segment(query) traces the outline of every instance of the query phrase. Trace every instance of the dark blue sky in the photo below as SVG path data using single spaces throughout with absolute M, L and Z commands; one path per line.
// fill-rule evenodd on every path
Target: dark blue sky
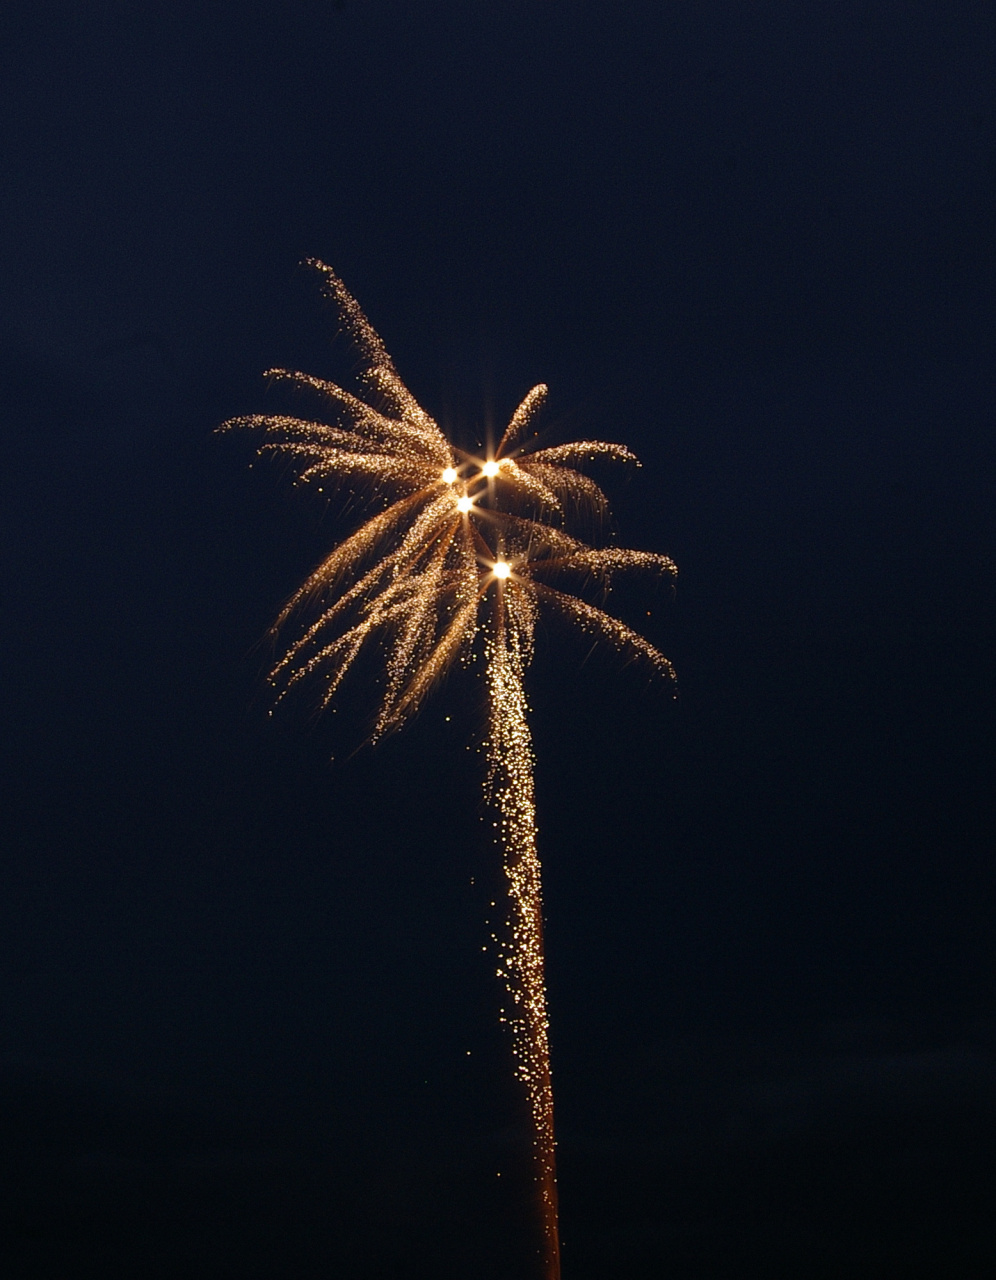
M 362 684 L 346 694 L 336 727 L 266 714 L 263 633 L 281 602 L 349 522 L 311 505 L 215 424 L 272 405 L 259 373 L 280 363 L 348 381 L 350 359 L 299 260 L 317 255 L 337 266 L 423 405 L 460 439 L 473 440 L 545 380 L 550 436 L 618 438 L 640 454 L 642 470 L 606 476 L 622 543 L 674 555 L 678 590 L 617 601 L 677 663 L 679 701 L 550 625 L 532 671 L 567 1278 L 976 1277 L 992 1269 L 996 1039 L 992 752 L 994 640 L 993 229 L 996 118 L 990 7 L 973 3 L 403 3 L 171 4 L 8 5 L 0 19 L 0 370 L 3 389 L 4 808 L 0 905 L 0 1126 L 4 1128 L 2 1272 L 21 1278 L 528 1277 L 520 1130 L 486 942 L 499 870 L 480 815 L 480 686 L 456 676 L 404 735 L 351 757 L 368 711 Z

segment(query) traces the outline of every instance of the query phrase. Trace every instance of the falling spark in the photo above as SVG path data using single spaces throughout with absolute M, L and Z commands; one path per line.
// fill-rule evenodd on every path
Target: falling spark
M 274 635 L 293 619 L 304 619 L 269 676 L 279 701 L 306 679 L 318 686 L 320 707 L 330 706 L 350 666 L 370 641 L 383 645 L 383 688 L 371 736 L 376 741 L 413 716 L 440 676 L 483 635 L 488 706 L 487 793 L 495 809 L 510 906 L 506 935 L 499 940 L 497 973 L 505 982 L 510 1005 L 501 1018 L 510 1024 L 517 1076 L 525 1088 L 532 1120 L 534 1170 L 543 1234 L 545 1280 L 558 1280 L 560 1269 L 553 1104 L 545 985 L 540 864 L 537 854 L 533 755 L 524 685 L 539 609 L 550 609 L 664 677 L 674 678 L 670 662 L 637 632 L 574 593 L 553 587 L 550 580 L 608 588 L 615 573 L 629 571 L 677 572 L 669 557 L 653 553 L 590 546 L 565 532 L 569 515 L 604 516 L 608 504 L 600 488 L 578 468 L 597 458 L 636 461 L 623 445 L 586 440 L 539 450 L 523 442 L 548 392 L 544 384 L 533 388 L 516 411 L 494 455 L 482 460 L 456 450 L 403 384 L 380 338 L 331 267 L 310 259 L 360 357 L 360 395 L 307 374 L 274 368 L 266 375 L 313 398 L 323 417 L 251 416 L 232 419 L 220 429 L 255 428 L 263 434 L 259 452 L 288 459 L 300 482 L 324 491 L 337 481 L 388 504 L 337 545 L 286 604 L 273 626 Z

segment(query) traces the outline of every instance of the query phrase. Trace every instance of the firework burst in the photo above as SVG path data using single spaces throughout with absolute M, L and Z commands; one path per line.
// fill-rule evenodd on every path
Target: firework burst
M 534 1165 L 545 1245 L 544 1273 L 551 1280 L 560 1275 L 553 1110 L 544 972 L 540 869 L 536 846 L 534 764 L 523 679 L 532 654 L 534 628 L 540 609 L 550 609 L 665 677 L 673 677 L 672 665 L 646 639 L 575 592 L 592 583 L 607 589 L 613 576 L 624 571 L 677 572 L 668 556 L 615 548 L 594 548 L 566 532 L 570 521 L 580 515 L 603 517 L 608 507 L 602 490 L 581 469 L 595 458 L 636 462 L 624 445 L 588 441 L 535 449 L 532 428 L 548 389 L 539 384 L 522 400 L 493 456 L 476 457 L 457 450 L 404 386 L 380 338 L 331 267 L 311 260 L 359 356 L 359 395 L 307 374 L 274 368 L 266 375 L 310 396 L 319 415 L 315 420 L 279 415 L 238 417 L 221 429 L 252 428 L 263 434 L 259 452 L 288 459 L 300 482 L 323 491 L 341 484 L 366 492 L 380 509 L 332 551 L 287 603 L 274 624 L 274 633 L 296 620 L 297 630 L 270 674 L 278 701 L 305 680 L 316 684 L 321 707 L 328 707 L 363 646 L 373 641 L 383 655 L 383 686 L 371 736 L 377 740 L 414 714 L 440 676 L 483 635 L 488 709 L 488 796 L 495 807 L 510 904 L 507 932 L 499 941 L 498 973 L 506 985 L 517 1075 L 525 1087 L 533 1123 Z

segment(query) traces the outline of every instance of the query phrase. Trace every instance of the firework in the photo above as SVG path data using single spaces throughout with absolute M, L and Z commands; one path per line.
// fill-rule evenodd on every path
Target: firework
M 544 1273 L 551 1280 L 560 1276 L 552 1093 L 544 969 L 540 868 L 536 845 L 534 764 L 523 679 L 532 654 L 535 623 L 541 608 L 552 610 L 665 677 L 674 677 L 670 662 L 640 635 L 576 593 L 591 584 L 607 589 L 614 575 L 628 571 L 677 572 L 666 555 L 587 545 L 566 531 L 578 516 L 603 517 L 608 508 L 603 492 L 581 468 L 592 459 L 636 462 L 624 445 L 585 441 L 538 449 L 532 428 L 548 389 L 540 384 L 520 404 L 493 455 L 479 458 L 456 449 L 403 384 L 381 340 L 331 267 L 311 260 L 360 358 L 358 395 L 308 374 L 274 368 L 266 375 L 307 395 L 315 402 L 315 419 L 276 415 L 235 418 L 221 429 L 254 428 L 262 435 L 259 452 L 288 460 L 300 483 L 326 491 L 342 485 L 367 494 L 378 510 L 331 552 L 286 604 L 274 624 L 274 634 L 295 621 L 298 627 L 269 676 L 278 701 L 305 680 L 317 686 L 321 708 L 331 704 L 347 672 L 366 644 L 374 641 L 383 655 L 383 683 L 371 737 L 376 741 L 414 714 L 441 675 L 482 637 L 488 702 L 488 797 L 495 808 L 510 904 L 506 935 L 499 940 L 498 975 L 505 981 L 516 1071 L 525 1089 L 532 1118 L 534 1168 L 545 1246 Z

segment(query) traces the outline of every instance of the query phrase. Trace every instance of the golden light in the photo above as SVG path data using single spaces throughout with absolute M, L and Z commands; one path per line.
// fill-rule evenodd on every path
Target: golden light
M 598 523 L 608 511 L 605 495 L 583 469 L 595 457 L 636 462 L 624 445 L 586 440 L 539 449 L 533 425 L 547 392 L 545 384 L 532 388 L 513 415 L 492 459 L 454 466 L 455 448 L 406 387 L 379 337 L 331 267 L 313 262 L 360 357 L 362 381 L 358 396 L 306 373 L 272 369 L 268 376 L 321 397 L 322 420 L 309 421 L 283 414 L 234 418 L 225 427 L 262 429 L 261 454 L 285 457 L 303 483 L 342 482 L 352 498 L 368 490 L 376 508 L 333 549 L 282 609 L 273 632 L 296 620 L 297 630 L 269 675 L 279 701 L 308 679 L 318 686 L 319 707 L 328 708 L 364 646 L 379 641 L 384 680 L 371 740 L 376 741 L 414 715 L 445 670 L 477 652 L 487 690 L 486 797 L 495 812 L 494 832 L 507 882 L 507 907 L 492 939 L 507 998 L 499 1019 L 510 1031 L 516 1076 L 523 1087 L 531 1116 L 534 1179 L 543 1234 L 544 1280 L 560 1280 L 553 1095 L 544 971 L 541 871 L 537 848 L 533 751 L 524 681 L 540 611 L 550 609 L 666 678 L 673 676 L 669 661 L 643 637 L 575 592 L 586 580 L 606 587 L 616 571 L 676 573 L 668 557 L 612 546 L 594 547 L 567 533 L 568 516 L 575 511 Z M 489 491 L 480 479 L 502 478 L 485 513 L 477 508 L 460 475 L 479 497 Z M 504 582 L 501 590 L 488 590 L 494 578 Z M 566 573 L 566 589 L 553 585 Z

